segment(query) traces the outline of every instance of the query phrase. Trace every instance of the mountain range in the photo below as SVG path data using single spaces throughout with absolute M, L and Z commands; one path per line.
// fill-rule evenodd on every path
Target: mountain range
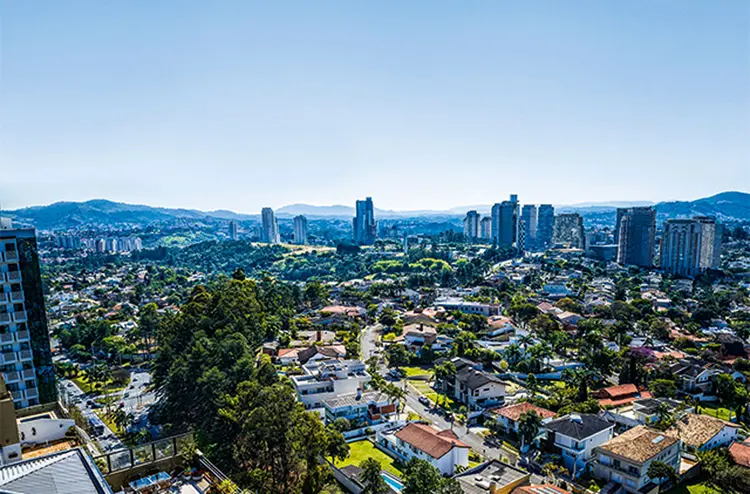
M 145 225 L 167 221 L 182 220 L 194 221 L 235 220 L 239 221 L 258 220 L 260 214 L 243 214 L 225 210 L 205 211 L 190 209 L 177 209 L 128 204 L 98 199 L 82 202 L 59 202 L 44 206 L 37 206 L 1 212 L 21 224 L 32 225 L 40 229 L 56 229 L 100 225 Z M 750 194 L 743 192 L 724 192 L 710 197 L 689 201 L 660 202 L 654 205 L 660 218 L 683 217 L 698 215 L 714 216 L 721 220 L 750 220 Z M 289 218 L 301 214 L 313 219 L 330 218 L 352 218 L 355 208 L 343 205 L 321 206 L 294 204 L 279 208 L 275 211 L 280 218 Z M 487 214 L 491 205 L 473 205 L 441 210 L 396 211 L 375 209 L 378 218 L 400 218 L 442 216 L 459 217 L 471 209 Z M 571 205 L 556 205 L 558 211 L 577 211 L 583 214 L 613 212 L 616 207 L 653 205 L 647 202 L 621 202 L 583 203 Z

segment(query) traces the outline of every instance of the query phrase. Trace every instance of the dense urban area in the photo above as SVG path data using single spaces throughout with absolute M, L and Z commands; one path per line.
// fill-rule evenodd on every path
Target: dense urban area
M 516 195 L 485 209 L 411 214 L 376 210 L 371 197 L 357 202 L 355 208 L 264 208 L 259 216 L 160 209 L 99 201 L 64 203 L 3 213 L 0 223 L 0 338 L 3 348 L 0 420 L 3 465 L 69 462 L 64 474 L 97 492 L 155 492 L 168 486 L 184 493 L 525 494 L 638 493 L 703 494 L 750 493 L 750 294 L 750 194 L 730 192 L 693 202 L 580 207 L 522 204 Z M 0 491 L 40 481 L 37 475 L 9 475 Z

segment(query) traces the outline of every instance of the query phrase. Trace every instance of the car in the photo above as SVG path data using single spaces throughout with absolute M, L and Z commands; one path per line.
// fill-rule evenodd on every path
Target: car
M 127 392 L 125 394 L 124 392 L 124 397 L 127 398 L 131 395 L 129 394 L 131 393 Z
M 427 407 L 430 406 L 430 401 L 427 397 L 423 396 L 420 396 L 418 399 L 419 403 Z
M 87 406 L 92 406 L 96 403 L 92 400 L 87 400 L 86 403 Z
M 69 387 L 69 388 L 74 386 L 75 385 L 71 382 L 69 382 L 65 385 L 68 387 Z

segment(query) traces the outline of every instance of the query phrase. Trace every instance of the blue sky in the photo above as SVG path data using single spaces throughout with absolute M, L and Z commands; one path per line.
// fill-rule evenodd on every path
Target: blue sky
M 368 195 L 383 209 L 440 209 L 463 204 L 493 203 L 517 192 L 522 202 L 576 203 L 585 201 L 694 199 L 726 190 L 750 190 L 750 4 L 746 1 L 414 1 L 122 1 L 0 1 L 0 200 L 4 208 L 95 198 L 168 206 L 253 212 L 292 203 L 347 204 Z

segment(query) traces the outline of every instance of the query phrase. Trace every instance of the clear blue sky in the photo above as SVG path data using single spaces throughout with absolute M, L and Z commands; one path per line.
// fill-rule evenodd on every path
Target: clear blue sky
M 66 200 L 100 198 L 157 205 L 253 212 L 292 203 L 352 204 L 356 198 L 371 195 L 380 209 L 424 209 L 497 202 L 516 192 L 522 202 L 572 203 L 585 201 L 694 199 L 726 190 L 750 190 L 750 1 L 597 1 L 321 1 L 45 1 L 0 0 L 0 201 L 8 208 Z

